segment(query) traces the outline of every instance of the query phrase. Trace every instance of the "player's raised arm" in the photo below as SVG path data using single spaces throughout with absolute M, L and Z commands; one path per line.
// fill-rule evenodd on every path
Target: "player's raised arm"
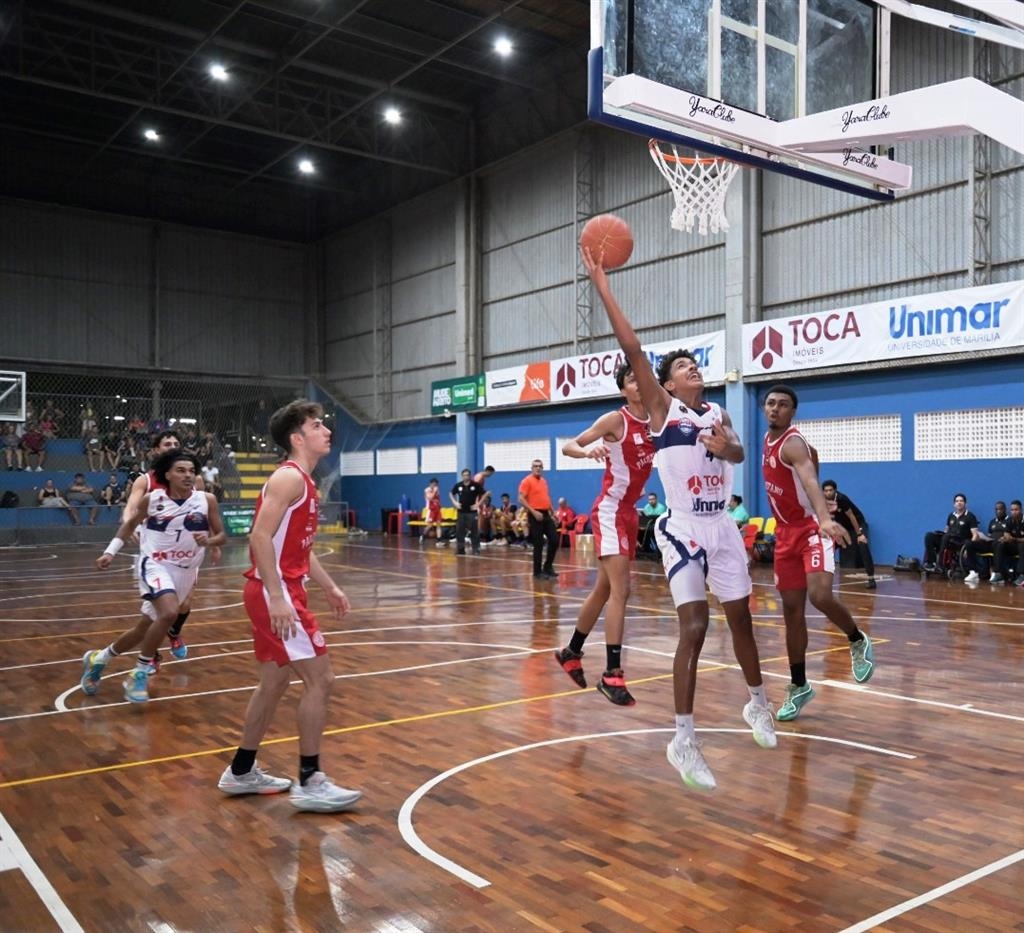
M 613 295 L 604 269 L 594 258 L 587 248 L 581 247 L 582 259 L 596 291 L 601 299 L 614 333 L 633 370 L 644 405 L 651 419 L 651 428 L 655 431 L 660 430 L 665 421 L 671 400 L 669 394 L 659 383 L 648 358 L 633 328 Z
M 617 411 L 611 411 L 597 418 L 593 424 L 563 446 L 562 453 L 567 456 L 580 459 L 587 458 L 603 461 L 607 459 L 609 452 L 607 446 L 602 443 L 590 447 L 594 442 L 599 440 L 612 441 L 620 439 L 618 434 L 622 426 L 622 415 Z

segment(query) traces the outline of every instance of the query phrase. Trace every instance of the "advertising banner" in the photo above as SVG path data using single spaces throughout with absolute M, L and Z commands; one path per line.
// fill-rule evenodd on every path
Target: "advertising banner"
M 487 372 L 487 407 L 491 408 L 533 402 L 567 402 L 618 395 L 614 374 L 625 358 L 621 350 L 617 349 L 583 354 L 570 357 Z M 643 346 L 653 367 L 657 367 L 662 355 L 677 349 L 688 349 L 695 355 L 707 384 L 721 383 L 725 380 L 724 331 L 708 333 Z
M 228 536 L 242 536 L 250 534 L 255 512 L 255 504 L 249 506 L 221 505 L 220 510 L 223 526 Z
M 1024 346 L 1024 282 L 1010 282 L 880 302 L 859 307 L 817 312 L 743 326 L 743 376 L 758 376 L 770 373 L 804 372 L 822 368 L 954 353 L 969 354 L 976 351 Z
M 436 381 L 431 383 L 431 415 L 438 415 L 486 407 L 486 390 L 484 373 L 456 378 Z

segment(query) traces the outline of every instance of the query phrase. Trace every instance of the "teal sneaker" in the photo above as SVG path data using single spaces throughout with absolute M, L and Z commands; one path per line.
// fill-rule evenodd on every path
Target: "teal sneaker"
M 175 636 L 169 636 L 170 650 L 174 658 L 179 659 L 183 659 L 187 657 L 188 653 L 188 648 L 179 635 Z
M 872 642 L 865 633 L 863 639 L 850 645 L 851 663 L 853 675 L 857 683 L 865 683 L 873 676 L 874 664 Z
M 102 659 L 102 651 L 87 651 L 83 657 L 83 673 L 79 684 L 84 694 L 91 696 L 96 694 L 101 676 L 106 664 Z
M 810 702 L 816 695 L 810 683 L 808 682 L 803 685 L 788 684 L 786 698 L 776 712 L 776 721 L 790 721 L 796 719 L 802 708 Z
M 133 703 L 143 703 L 149 701 L 148 684 L 149 672 L 136 667 L 128 676 L 123 683 L 125 699 Z

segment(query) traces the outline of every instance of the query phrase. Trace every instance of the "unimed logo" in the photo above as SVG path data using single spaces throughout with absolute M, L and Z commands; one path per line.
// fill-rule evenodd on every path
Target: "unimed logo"
M 574 367 L 568 363 L 563 363 L 558 369 L 556 373 L 555 389 L 564 397 L 568 397 L 572 392 L 576 385 L 576 373 Z
M 751 359 L 758 362 L 765 370 L 770 369 L 783 352 L 783 338 L 781 333 L 771 326 L 765 326 L 756 333 L 751 342 Z

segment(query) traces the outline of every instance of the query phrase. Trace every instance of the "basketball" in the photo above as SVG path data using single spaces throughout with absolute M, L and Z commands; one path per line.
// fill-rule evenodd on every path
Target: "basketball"
M 607 269 L 618 268 L 627 262 L 633 250 L 633 237 L 630 229 L 624 220 L 614 214 L 601 214 L 590 219 L 583 227 L 580 238 L 580 246 L 588 249 L 593 259 Z

